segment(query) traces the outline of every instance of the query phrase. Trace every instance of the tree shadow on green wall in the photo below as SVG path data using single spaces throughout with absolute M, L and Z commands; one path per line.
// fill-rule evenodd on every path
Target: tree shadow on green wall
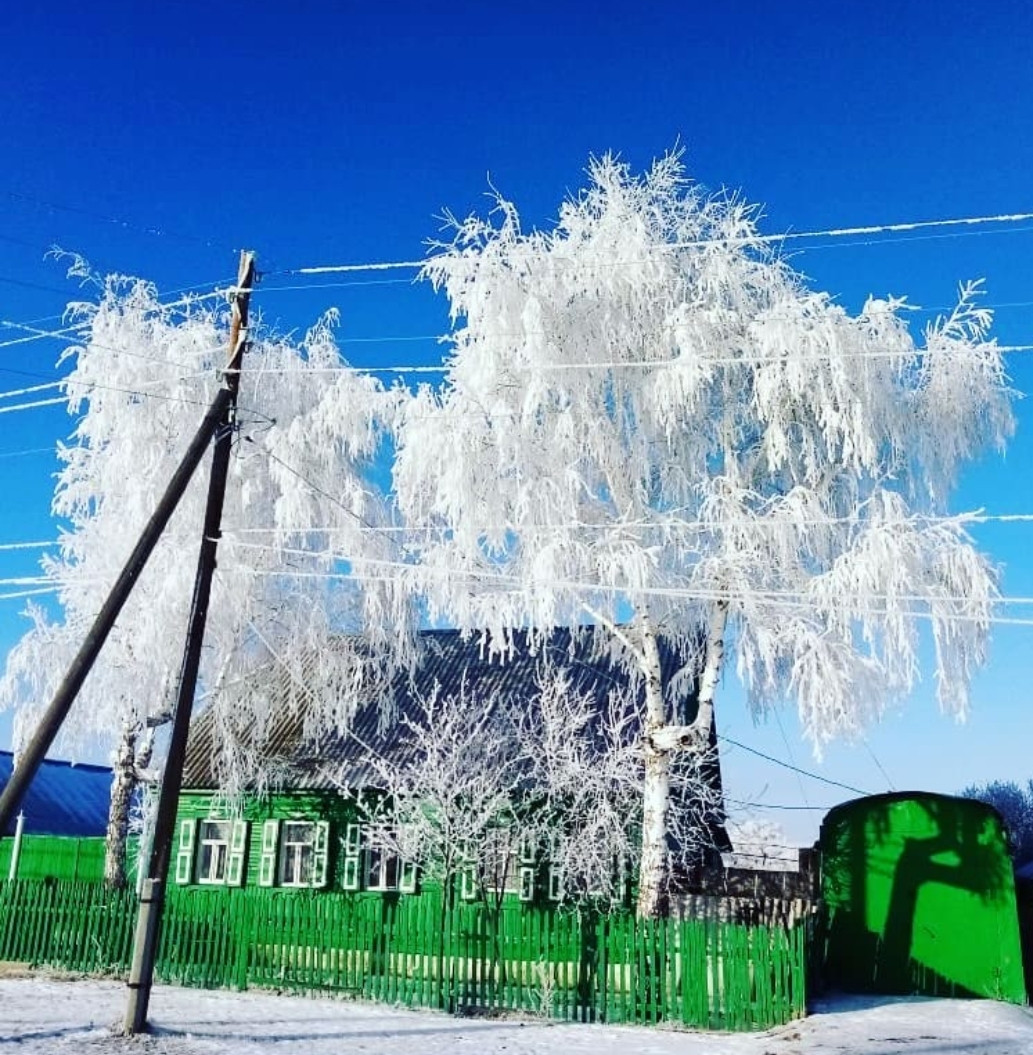
M 823 837 L 829 917 L 825 956 L 825 975 L 828 985 L 854 991 L 959 996 L 995 996 L 1015 999 L 1014 980 L 1003 976 L 999 960 L 997 913 L 1014 912 L 1010 864 L 995 815 L 949 798 L 923 795 L 907 798 L 888 796 L 852 805 L 832 821 L 829 839 Z

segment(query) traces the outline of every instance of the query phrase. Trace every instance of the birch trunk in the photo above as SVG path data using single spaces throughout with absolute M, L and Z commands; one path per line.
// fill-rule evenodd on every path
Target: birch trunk
M 104 883 L 109 889 L 120 890 L 126 887 L 126 851 L 130 808 L 136 781 L 136 747 L 138 731 L 135 726 L 124 722 L 119 742 L 114 768 L 105 841 Z
M 642 835 L 637 908 L 638 918 L 651 918 L 661 914 L 666 886 L 667 870 L 667 817 L 670 795 L 670 750 L 659 746 L 656 735 L 666 726 L 666 714 L 663 697 L 662 672 L 655 630 L 647 616 L 640 620 L 642 639 L 641 661 L 645 678 L 644 770 Z
M 687 725 L 669 725 L 664 704 L 661 664 L 655 629 L 647 617 L 640 620 L 643 647 L 640 657 L 645 678 L 644 767 L 642 836 L 638 896 L 636 911 L 639 918 L 657 917 L 664 911 L 669 867 L 667 839 L 670 802 L 670 773 L 671 757 L 675 751 L 687 751 L 702 754 L 708 750 L 715 694 L 723 660 L 728 605 L 722 601 L 717 606 L 709 628 L 702 669 L 699 680 L 697 713 L 692 723 Z

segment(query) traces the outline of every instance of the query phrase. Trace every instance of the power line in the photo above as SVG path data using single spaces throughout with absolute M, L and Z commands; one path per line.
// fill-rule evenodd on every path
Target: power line
M 212 292 L 184 297 L 180 301 L 166 302 L 158 301 L 164 307 L 175 307 L 196 301 L 226 295 L 233 284 L 233 279 L 222 279 L 220 280 L 198 283 L 159 293 L 159 297 L 166 297 L 203 288 L 216 287 Z M 28 326 L 65 318 L 66 312 L 50 315 L 27 320 L 22 324 L 0 321 L 0 327 L 22 328 Z M 53 292 L 59 292 L 63 295 L 68 295 L 69 289 L 59 290 Z
M 0 283 L 41 291 L 55 293 L 65 296 L 69 293 L 69 289 L 54 287 L 5 276 L 0 276 Z
M 330 550 L 310 550 L 228 540 L 227 544 L 241 548 L 362 565 L 377 565 L 411 572 L 416 571 L 522 585 L 524 580 L 516 576 L 488 571 L 434 569 L 412 563 L 347 554 Z M 566 589 L 661 596 L 692 600 L 735 600 L 742 596 L 732 591 L 709 588 L 634 586 L 573 581 L 553 580 L 553 585 Z M 944 604 L 986 603 L 995 606 L 1033 605 L 1033 597 L 1006 597 L 990 598 L 983 602 L 968 596 L 903 594 L 894 596 L 894 601 L 911 603 Z M 803 590 L 771 590 L 755 589 L 748 596 L 765 600 L 786 601 L 799 607 L 814 608 L 817 600 Z M 256 574 L 285 575 L 300 575 L 308 577 L 351 578 L 352 573 L 280 571 L 254 569 Z M 883 600 L 882 593 L 864 594 L 838 593 L 836 600 L 862 602 Z M 935 618 L 982 621 L 982 615 L 964 616 L 944 612 Z M 908 612 L 899 614 L 916 618 L 930 616 L 925 612 Z M 306 485 L 313 486 L 302 474 L 291 469 Z M 320 489 L 319 494 L 337 501 Z M 897 614 L 877 611 L 868 614 Z M 1006 621 L 993 617 L 987 617 L 992 621 Z M 1022 621 L 1033 625 L 1032 619 Z
M 55 453 L 55 447 L 39 447 L 34 448 L 10 451 L 0 451 L 0 459 L 4 459 L 32 455 L 42 453 Z
M 748 366 L 767 363 L 790 365 L 800 363 L 835 362 L 846 360 L 922 359 L 932 353 L 917 346 L 912 352 L 885 350 L 826 352 L 731 356 L 697 357 L 686 355 L 661 359 L 619 359 L 570 362 L 517 363 L 507 366 L 514 373 L 530 373 L 536 370 L 551 371 L 607 370 L 622 368 L 654 369 L 672 367 Z M 361 367 L 344 364 L 339 366 L 298 370 L 292 367 L 276 367 L 261 370 L 263 374 L 296 373 L 300 376 L 313 377 L 322 375 L 429 374 L 447 374 L 453 369 L 453 363 L 443 362 L 439 364 L 375 365 Z M 440 334 L 382 337 L 342 338 L 341 345 L 390 343 L 443 342 Z M 1003 354 L 1033 353 L 1033 344 L 1015 345 L 988 345 L 989 350 Z M 500 335 L 521 338 L 535 333 Z
M 66 397 L 59 397 L 0 407 L 0 414 L 4 414 L 29 410 L 66 403 Z
M 605 593 L 627 597 L 656 596 L 691 601 L 716 601 L 741 599 L 742 595 L 710 590 L 649 587 L 551 580 L 551 586 L 587 593 Z M 496 582 L 510 585 L 509 593 L 517 593 L 527 585 L 517 577 L 484 572 L 435 568 L 387 560 L 340 555 L 337 560 L 357 565 L 378 565 L 410 572 L 428 572 L 434 575 Z M 909 610 L 897 612 L 870 608 L 862 614 L 869 617 L 890 616 L 934 622 L 978 623 L 987 625 L 1033 626 L 1033 618 Z M 398 581 L 398 575 L 299 570 L 295 568 L 263 569 L 242 567 L 235 570 L 243 574 L 276 578 L 319 579 L 330 581 L 379 582 L 390 583 Z M 782 609 L 796 609 L 802 616 L 815 612 L 815 603 L 801 596 L 799 600 L 784 599 L 779 602 Z M 967 598 L 937 598 L 943 603 L 966 603 L 972 600 Z M 295 553 L 311 557 L 328 556 L 296 549 Z M 757 591 L 755 595 L 767 599 L 764 591 Z M 992 604 L 1012 603 L 1010 598 Z M 849 595 L 835 600 L 852 600 Z
M 276 292 L 293 292 L 320 289 L 382 286 L 391 285 L 412 285 L 414 280 L 405 278 L 397 279 L 380 279 L 317 283 L 305 283 L 293 285 L 269 286 L 262 285 L 255 291 L 262 294 Z M 281 274 L 279 271 L 273 274 Z
M 888 785 L 890 791 L 896 791 L 897 789 L 866 738 L 862 736 L 861 741 L 863 745 Z
M 208 408 L 211 402 L 179 396 L 109 385 L 97 382 L 80 381 L 70 378 L 64 378 L 60 382 L 67 385 L 113 392 Z M 0 414 L 8 413 L 67 403 L 68 395 L 46 400 L 42 400 L 4 407 L 0 407 Z M 46 376 L 25 371 L 10 370 L 0 367 L 0 372 L 18 373 L 30 376 Z M 188 376 L 179 380 L 187 380 L 209 376 L 207 372 Z M 161 379 L 147 383 L 162 384 L 169 384 L 169 379 Z
M 4 392 L 0 392 L 0 399 L 10 398 L 59 387 L 63 382 L 59 380 L 21 388 Z
M 22 590 L 0 594 L 0 601 L 17 599 L 54 593 L 60 588 L 54 584 L 53 586 L 31 589 Z
M 180 233 L 167 228 L 147 227 L 128 220 L 81 207 L 56 202 L 33 195 L 8 190 L 0 192 L 10 199 L 36 206 L 86 217 L 102 223 L 153 236 L 165 237 L 201 245 L 215 249 L 223 248 L 209 240 L 196 236 Z
M 10 328 L 29 331 L 33 336 L 0 342 L 0 348 L 35 340 L 63 337 L 78 334 L 82 335 L 83 342 L 86 346 L 112 352 L 116 354 L 169 366 L 174 366 L 184 369 L 191 370 L 195 368 L 196 364 L 165 359 L 126 349 L 103 344 L 93 340 L 85 334 L 82 327 L 71 327 L 55 331 L 38 330 L 26 324 L 3 322 Z
M 837 804 L 829 805 L 810 805 L 763 803 L 726 798 L 725 802 L 737 807 L 743 807 L 760 809 L 794 811 L 813 811 L 828 812 Z
M 1008 229 L 969 231 L 955 231 L 937 234 L 926 234 L 907 237 L 862 239 L 854 241 L 838 242 L 800 246 L 798 252 L 807 252 L 836 248 L 859 247 L 866 247 L 969 237 L 998 236 L 1032 232 L 1033 227 L 1021 226 Z
M 64 338 L 82 332 L 79 325 L 52 331 L 44 331 L 35 329 L 27 323 L 16 323 L 5 320 L 0 320 L 0 326 L 7 328 L 27 331 L 32 335 L 24 337 L 8 339 L 0 343 L 0 349 L 33 342 L 46 338 Z
M 826 784 L 864 796 L 870 794 L 854 786 L 843 783 L 791 764 L 753 748 L 725 735 L 718 734 L 718 739 L 731 744 L 747 752 L 786 769 Z M 820 807 L 808 807 L 797 808 L 821 808 Z
M 472 529 L 480 533 L 516 531 L 573 530 L 627 531 L 633 528 L 674 532 L 689 529 L 712 532 L 731 527 L 750 527 L 780 529 L 841 524 L 855 524 L 859 527 L 866 526 L 934 525 L 947 523 L 959 525 L 994 523 L 1033 523 L 1033 513 L 988 514 L 981 511 L 967 513 L 949 514 L 916 514 L 911 517 L 870 520 L 862 516 L 812 517 L 777 519 L 762 513 L 755 518 L 730 518 L 719 521 L 683 520 L 655 521 L 651 520 L 595 522 L 572 521 L 548 522 L 521 525 L 517 524 L 471 525 Z M 266 527 L 228 527 L 223 530 L 223 534 L 331 534 L 349 530 L 337 525 L 295 525 Z M 372 525 L 364 530 L 381 533 L 424 533 L 451 530 L 449 524 Z
M 702 239 L 659 244 L 645 248 L 655 251 L 668 251 L 682 248 L 766 244 L 805 239 L 829 238 L 834 239 L 884 233 L 896 233 L 946 227 L 968 227 L 992 224 L 1018 223 L 1033 220 L 1033 213 L 1014 213 L 981 216 L 834 228 L 723 239 Z M 282 274 L 313 275 L 401 269 L 421 269 L 433 261 L 433 256 L 420 260 L 413 260 L 301 267 L 275 273 Z M 638 262 L 628 261 L 629 266 Z M 979 232 L 964 232 L 971 235 Z

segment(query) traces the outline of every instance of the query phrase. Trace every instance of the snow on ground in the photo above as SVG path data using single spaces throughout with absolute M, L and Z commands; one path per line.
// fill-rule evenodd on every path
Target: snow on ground
M 628 1027 L 552 1024 L 530 1019 L 462 1019 L 359 1002 L 247 992 L 209 991 L 162 986 L 154 990 L 151 1005 L 153 1036 L 125 1039 L 113 1036 L 109 1026 L 122 1018 L 126 989 L 117 981 L 65 980 L 36 974 L 0 980 L 0 1055 L 63 1055 L 277 1055 L 300 1052 L 310 1055 L 415 1055 L 696 1055 L 895 1055 L 1033 1055 L 1033 1011 L 987 1001 L 842 998 L 828 1003 L 804 1021 L 762 1034 L 711 1034 Z

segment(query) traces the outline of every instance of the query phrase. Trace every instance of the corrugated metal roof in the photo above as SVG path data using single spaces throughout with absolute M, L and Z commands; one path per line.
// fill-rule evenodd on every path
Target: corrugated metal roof
M 21 809 L 25 816 L 25 833 L 76 836 L 103 836 L 106 830 L 112 771 L 107 767 L 83 764 L 74 765 L 66 761 L 44 760 L 23 799 Z M 14 757 L 11 752 L 0 751 L 0 790 L 6 785 L 13 771 Z M 13 820 L 4 835 L 12 835 L 16 824 Z
M 421 656 L 413 673 L 396 676 L 389 690 L 389 698 L 370 699 L 357 708 L 349 734 L 332 734 L 313 739 L 304 735 L 304 701 L 298 707 L 298 677 L 270 667 L 266 676 L 281 701 L 290 693 L 293 706 L 282 705 L 266 737 L 264 754 L 275 760 L 280 784 L 294 788 L 331 790 L 343 786 L 358 788 L 375 786 L 375 772 L 369 761 L 373 752 L 387 758 L 407 749 L 399 723 L 383 724 L 384 704 L 398 716 L 415 713 L 417 702 L 437 689 L 444 695 L 455 693 L 462 687 L 491 699 L 507 698 L 517 703 L 537 691 L 536 674 L 544 658 L 565 672 L 574 691 L 594 695 L 602 712 L 612 690 L 626 687 L 627 681 L 609 651 L 611 637 L 586 630 L 557 629 L 535 649 L 524 631 L 514 631 L 513 647 L 508 658 L 489 654 L 475 637 L 465 639 L 458 631 L 426 631 L 420 634 Z M 197 789 L 215 789 L 219 751 L 210 710 L 195 718 L 189 741 L 183 787 Z M 662 675 L 666 686 L 682 663 L 661 640 Z M 694 695 L 678 707 L 680 721 L 691 721 L 697 709 Z M 715 765 L 712 777 L 720 788 L 720 775 Z

